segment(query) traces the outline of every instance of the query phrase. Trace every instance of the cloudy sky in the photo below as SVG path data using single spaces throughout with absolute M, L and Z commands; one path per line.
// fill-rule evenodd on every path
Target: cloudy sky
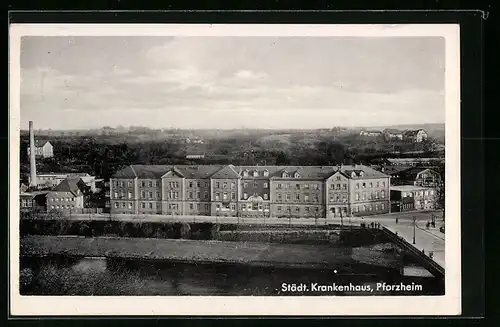
M 29 120 L 35 120 L 35 128 L 70 129 L 139 125 L 155 128 L 315 128 L 339 126 L 363 126 L 444 122 L 444 39 L 435 37 L 350 38 L 330 37 L 99 37 L 49 37 L 32 36 L 21 38 L 21 128 L 26 128 Z

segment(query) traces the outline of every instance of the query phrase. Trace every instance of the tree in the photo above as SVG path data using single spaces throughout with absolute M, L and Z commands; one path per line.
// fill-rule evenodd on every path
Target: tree
M 324 208 L 320 207 L 316 207 L 315 210 L 309 211 L 309 217 L 314 218 L 315 222 L 315 225 L 317 225 L 317 220 L 320 218 L 325 218 L 325 212 Z M 316 210 L 317 209 L 319 210 Z
M 288 165 L 290 164 L 290 160 L 286 154 L 282 151 L 280 152 L 279 152 L 277 157 L 276 160 L 276 165 L 279 166 Z

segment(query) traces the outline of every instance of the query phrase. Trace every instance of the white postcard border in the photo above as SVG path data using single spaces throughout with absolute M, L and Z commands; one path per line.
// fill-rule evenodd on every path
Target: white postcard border
M 193 25 L 177 24 L 11 24 L 10 29 L 10 74 L 9 78 L 10 106 L 9 131 L 10 135 L 10 221 L 10 313 L 17 316 L 74 315 L 184 315 L 188 316 L 211 315 L 243 316 L 248 315 L 322 316 L 379 315 L 457 315 L 461 313 L 460 172 L 460 99 L 459 24 L 349 25 L 272 25 L 200 24 Z M 446 52 L 445 95 L 446 141 L 446 213 L 448 218 L 445 237 L 446 265 L 445 284 L 446 294 L 442 296 L 295 296 L 244 297 L 230 296 L 127 296 L 86 297 L 78 296 L 20 296 L 19 291 L 19 176 L 20 116 L 20 46 L 21 36 L 141 36 L 296 36 L 319 37 L 345 36 L 354 37 L 440 36 L 445 38 Z

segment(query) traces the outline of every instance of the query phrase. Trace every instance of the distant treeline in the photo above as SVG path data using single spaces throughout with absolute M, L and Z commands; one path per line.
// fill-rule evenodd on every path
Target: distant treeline
M 431 157 L 436 154 L 431 151 L 433 140 L 420 143 L 389 143 L 377 140 L 361 140 L 355 135 L 336 137 L 303 133 L 299 135 L 295 134 L 266 136 L 249 135 L 213 140 L 208 140 L 202 145 L 188 146 L 175 140 L 154 140 L 140 141 L 136 137 L 112 136 L 91 137 L 87 136 L 55 137 L 50 139 L 54 149 L 54 158 L 40 159 L 37 163 L 37 170 L 43 172 L 57 171 L 66 172 L 76 171 L 85 172 L 107 179 L 119 170 L 131 164 L 149 164 L 153 165 L 174 164 L 180 165 L 199 164 L 271 165 L 335 165 L 356 163 L 361 164 L 370 164 L 376 159 L 399 156 L 394 154 L 399 152 L 422 151 L 413 157 Z M 29 171 L 29 165 L 27 153 L 28 136 L 22 136 L 21 141 L 21 173 L 25 179 Z M 194 160 L 186 159 L 186 154 L 204 154 L 204 158 Z

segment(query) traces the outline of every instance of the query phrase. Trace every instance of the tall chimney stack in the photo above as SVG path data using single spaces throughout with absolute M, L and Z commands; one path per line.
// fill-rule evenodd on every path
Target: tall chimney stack
M 36 158 L 35 157 L 36 153 L 35 148 L 36 150 L 35 143 L 33 121 L 29 121 L 30 146 L 30 186 L 35 187 L 37 186 L 36 162 Z

